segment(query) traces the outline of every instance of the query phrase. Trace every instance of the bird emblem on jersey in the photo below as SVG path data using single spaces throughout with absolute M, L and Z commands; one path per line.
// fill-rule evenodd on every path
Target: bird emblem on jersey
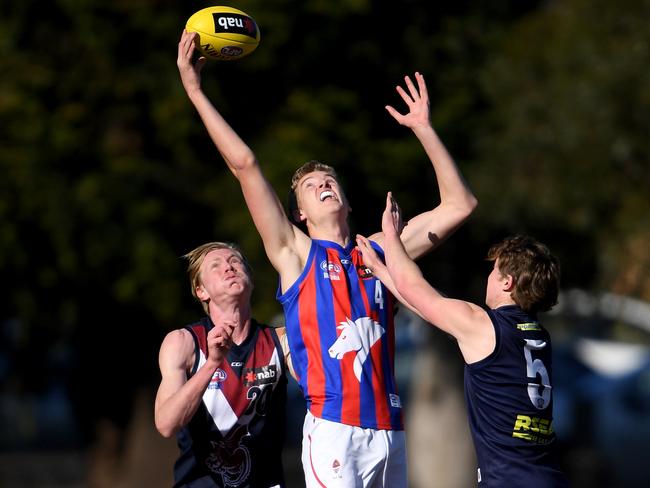
M 208 468 L 213 472 L 221 475 L 225 487 L 236 487 L 240 485 L 249 478 L 251 471 L 251 455 L 249 450 L 244 443 L 243 439 L 250 436 L 247 425 L 240 425 L 235 428 L 224 438 L 218 441 L 211 441 L 212 452 L 205 461 Z
M 361 381 L 361 374 L 364 363 L 372 347 L 381 337 L 385 332 L 384 328 L 377 322 L 368 317 L 362 317 L 353 321 L 347 318 L 345 322 L 341 322 L 337 329 L 341 331 L 337 339 L 328 350 L 330 357 L 341 360 L 344 355 L 349 352 L 355 352 L 356 354 L 353 364 L 353 369 L 357 380 Z

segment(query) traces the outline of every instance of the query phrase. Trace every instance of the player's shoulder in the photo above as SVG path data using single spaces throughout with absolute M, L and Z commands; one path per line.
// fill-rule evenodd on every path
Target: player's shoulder
M 269 326 L 269 327 L 272 331 L 272 332 L 279 340 L 283 340 L 286 336 L 287 335 L 285 326 L 278 326 L 272 327 L 274 326 Z
M 182 328 L 174 329 L 166 334 L 164 341 L 164 343 L 168 343 L 174 345 L 183 344 L 193 340 L 192 334 L 187 326 Z
M 184 328 L 169 331 L 162 342 L 160 349 L 160 358 L 190 357 L 194 353 L 195 341 L 190 331 Z

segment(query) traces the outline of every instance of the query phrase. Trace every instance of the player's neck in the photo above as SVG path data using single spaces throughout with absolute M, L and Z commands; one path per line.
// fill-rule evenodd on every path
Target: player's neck
M 233 342 L 238 345 L 247 338 L 251 327 L 251 310 L 250 303 L 241 304 L 236 301 L 224 302 L 217 304 L 211 301 L 210 314 L 210 318 L 214 324 L 220 323 L 224 321 L 228 321 L 236 324 L 232 336 Z
M 238 326 L 233 331 L 232 337 L 233 343 L 238 345 L 244 342 L 247 338 L 250 332 L 251 326 L 251 319 L 249 318 Z
M 511 297 L 509 293 L 506 297 L 506 295 L 496 298 L 492 303 L 487 304 L 490 309 L 495 309 L 499 308 L 503 306 L 514 305 L 516 305 L 516 303 Z
M 317 224 L 308 223 L 307 225 L 309 237 L 312 239 L 323 240 L 334 242 L 346 248 L 350 241 L 350 232 L 347 222 L 341 223 L 338 221 L 331 221 L 329 222 L 320 222 Z

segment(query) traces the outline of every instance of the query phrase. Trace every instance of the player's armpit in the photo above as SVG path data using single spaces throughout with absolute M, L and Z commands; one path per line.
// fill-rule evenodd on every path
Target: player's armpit
M 288 337 L 286 333 L 286 327 L 279 327 L 275 329 L 282 348 L 284 358 L 289 372 L 296 381 L 300 381 L 294 370 L 290 353 L 290 349 L 288 341 Z

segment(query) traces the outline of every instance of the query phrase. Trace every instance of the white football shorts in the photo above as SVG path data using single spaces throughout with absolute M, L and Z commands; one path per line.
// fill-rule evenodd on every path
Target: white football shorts
M 318 418 L 307 412 L 303 428 L 302 462 L 305 475 L 306 488 L 407 488 L 406 444 L 404 431 L 376 430 L 347 425 Z

